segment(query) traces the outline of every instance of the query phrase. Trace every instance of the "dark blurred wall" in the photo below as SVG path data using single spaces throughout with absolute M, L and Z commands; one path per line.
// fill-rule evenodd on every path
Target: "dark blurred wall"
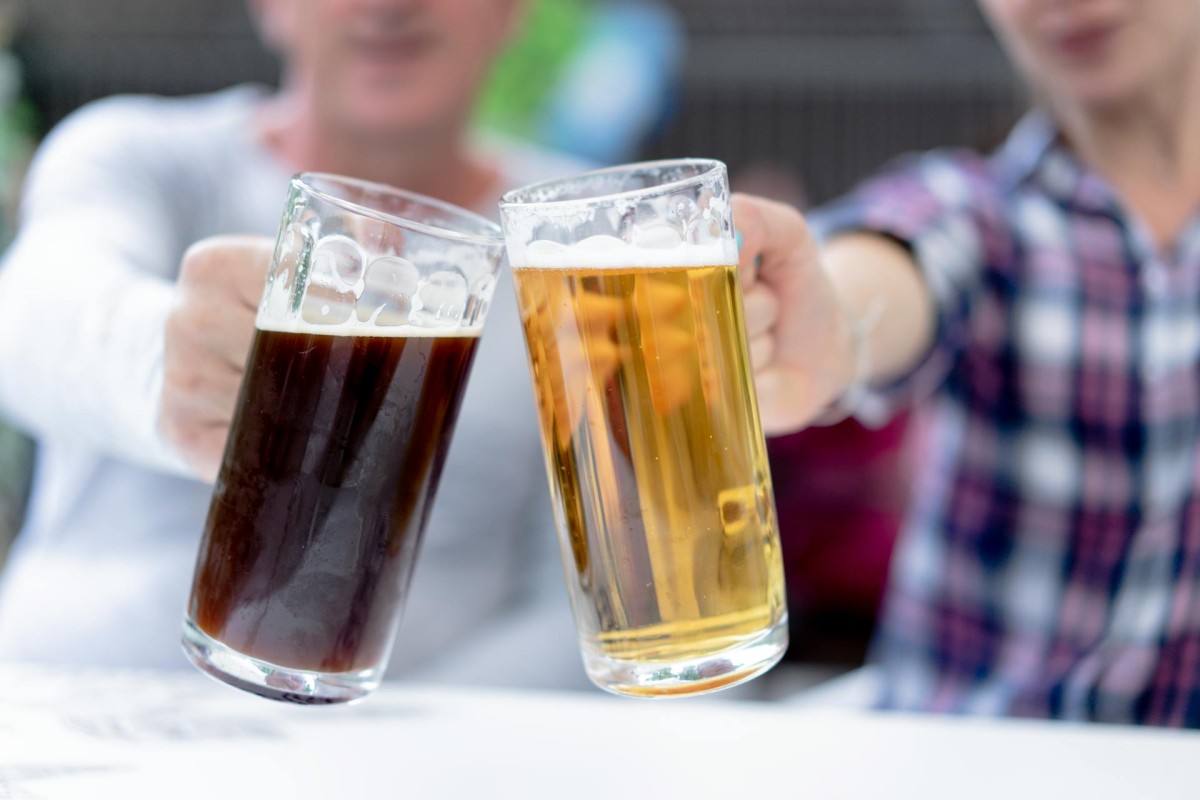
M 1022 107 L 1022 95 L 971 0 L 663 0 L 677 10 L 691 38 L 682 82 L 661 128 L 643 152 L 647 157 L 701 155 L 726 159 L 735 178 L 744 167 L 767 164 L 780 171 L 802 176 L 808 195 L 817 202 L 845 189 L 851 182 L 899 152 L 945 144 L 983 145 L 997 141 Z M 180 94 L 209 90 L 246 80 L 274 82 L 278 67 L 256 42 L 243 0 L 24 0 L 24 24 L 16 49 L 24 64 L 26 91 L 40 111 L 43 131 L 85 101 L 116 92 Z
M 248 18 L 246 0 L 23 0 L 21 28 L 14 49 L 23 64 L 25 92 L 37 107 L 43 132 L 84 102 L 114 93 L 149 93 L 175 95 L 212 90 L 248 80 L 271 83 L 277 79 L 278 65 L 260 46 Z
M 807 196 L 815 203 L 830 198 L 897 153 L 943 145 L 992 146 L 1001 139 L 1024 105 L 1023 93 L 971 0 L 671 0 L 690 33 L 687 61 L 677 106 L 646 154 L 655 157 L 690 155 L 718 157 L 728 162 L 736 185 L 739 172 L 764 165 L 802 177 Z

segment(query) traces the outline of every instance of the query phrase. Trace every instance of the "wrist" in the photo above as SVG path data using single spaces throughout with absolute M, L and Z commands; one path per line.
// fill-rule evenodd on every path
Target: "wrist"
M 849 377 L 841 389 L 810 424 L 817 426 L 827 426 L 839 423 L 857 414 L 869 393 L 869 384 L 871 376 L 870 337 L 882 313 L 883 299 L 878 297 L 874 298 L 863 313 L 857 313 L 839 297 L 838 301 L 841 306 L 848 330 L 849 348 Z

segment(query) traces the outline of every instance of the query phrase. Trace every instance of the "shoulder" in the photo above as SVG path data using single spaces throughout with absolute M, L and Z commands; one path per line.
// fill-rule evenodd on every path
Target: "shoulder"
M 967 149 L 942 149 L 905 155 L 893 160 L 842 197 L 815 210 L 811 216 L 816 232 L 823 238 L 849 230 L 877 230 L 907 241 L 928 229 L 948 224 L 967 225 L 978 230 L 994 228 L 1002 223 L 1002 205 L 1000 187 L 993 166 L 985 156 Z
M 68 186 L 71 194 L 79 195 L 91 187 L 110 195 L 113 190 L 167 186 L 180 178 L 194 161 L 212 160 L 216 153 L 236 145 L 238 133 L 245 130 L 260 94 L 251 87 L 239 87 L 207 95 L 178 98 L 127 95 L 115 96 L 89 103 L 67 117 L 49 133 L 35 154 L 26 184 L 24 205 L 28 207 L 60 197 Z
M 42 158 L 68 152 L 74 158 L 118 152 L 136 153 L 143 160 L 161 149 L 182 146 L 199 139 L 211 139 L 216 132 L 238 130 L 248 121 L 261 93 L 256 87 L 241 86 L 210 94 L 176 98 L 142 95 L 122 95 L 109 97 L 89 103 L 68 116 L 51 131 L 39 149 Z
M 999 184 L 993 163 L 985 156 L 973 150 L 962 148 L 943 148 L 925 152 L 903 155 L 886 164 L 880 171 L 856 187 L 854 193 L 905 196 L 911 199 L 917 198 L 936 203 L 946 208 L 966 208 L 992 202 L 998 194 Z

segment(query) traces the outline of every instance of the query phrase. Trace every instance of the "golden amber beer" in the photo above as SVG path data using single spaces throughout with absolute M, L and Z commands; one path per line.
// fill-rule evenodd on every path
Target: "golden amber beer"
M 649 225 L 625 238 L 603 234 L 564 244 L 543 240 L 514 248 L 509 208 L 505 206 L 510 255 L 535 388 L 551 490 L 564 542 L 564 557 L 585 663 L 591 676 L 603 689 L 646 696 L 698 693 L 738 683 L 771 667 L 786 648 L 786 609 L 775 511 L 749 362 L 734 248 L 721 241 L 693 244 Z

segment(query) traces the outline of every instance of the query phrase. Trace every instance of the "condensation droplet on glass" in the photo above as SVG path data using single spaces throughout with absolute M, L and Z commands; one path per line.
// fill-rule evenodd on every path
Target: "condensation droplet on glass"
M 365 264 L 364 254 L 356 241 L 346 236 L 340 235 L 330 235 L 321 239 L 315 247 L 313 255 L 313 267 L 310 279 L 317 278 L 343 292 L 359 290 Z
M 722 237 L 721 221 L 717 218 L 710 215 L 696 220 L 688 229 L 688 242 L 695 244 L 712 244 L 720 241 Z
M 728 536 L 737 535 L 744 532 L 756 508 L 756 489 L 752 486 L 742 486 L 726 489 L 720 492 L 717 500 L 723 531 Z
M 679 230 L 686 230 L 689 225 L 698 214 L 699 208 L 694 200 L 689 197 L 679 197 L 671 204 L 668 215 L 668 221 Z
M 466 278 L 457 269 L 443 269 L 432 274 L 422 283 L 417 293 L 418 303 L 414 306 L 413 323 L 427 327 L 446 327 L 459 325 L 466 307 L 468 294 Z
M 358 320 L 382 327 L 408 324 L 410 315 L 419 286 L 420 274 L 416 266 L 408 260 L 394 256 L 384 256 L 371 261 L 364 272 L 362 292 L 358 304 Z

